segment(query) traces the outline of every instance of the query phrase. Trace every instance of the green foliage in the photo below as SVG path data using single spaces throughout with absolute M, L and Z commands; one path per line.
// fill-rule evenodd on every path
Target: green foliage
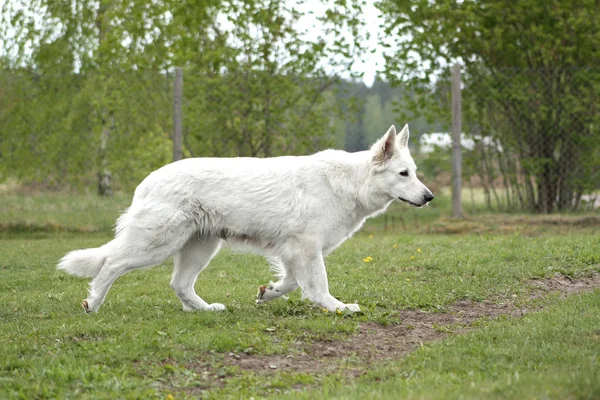
M 137 181 L 170 159 L 170 100 L 167 96 L 168 82 L 163 74 L 145 74 L 138 72 L 122 73 L 107 75 L 94 73 L 53 76 L 31 72 L 0 72 L 0 80 L 6 84 L 4 93 L 0 100 L 0 159 L 0 178 L 16 178 L 26 182 L 43 183 L 51 187 L 68 184 L 78 187 L 93 181 L 105 157 L 121 188 L 133 181 Z M 100 151 L 103 126 L 108 126 L 114 134 L 108 137 L 104 147 L 104 156 Z
M 452 169 L 452 162 L 451 150 L 448 148 L 443 148 L 435 145 L 432 152 L 424 155 L 415 155 L 415 162 L 417 163 L 419 173 L 424 175 L 425 179 L 425 182 L 434 180 L 440 173 L 449 173 Z
M 333 115 L 339 112 L 338 103 L 330 101 L 325 94 L 363 51 L 362 5 L 359 1 L 325 3 L 323 15 L 314 15 L 323 27 L 322 35 L 312 38 L 298 26 L 302 2 L 284 3 L 272 0 L 233 0 L 222 2 L 139 1 L 134 4 L 112 1 L 83 1 L 73 5 L 45 0 L 10 0 L 1 11 L 0 44 L 4 48 L 0 55 L 0 80 L 5 83 L 0 101 L 0 156 L 3 161 L 0 178 L 14 178 L 54 185 L 89 183 L 98 177 L 100 192 L 112 193 L 110 178 L 125 189 L 170 159 L 170 149 L 172 84 L 168 73 L 174 65 L 184 67 L 185 97 L 185 145 L 188 156 L 264 156 L 307 153 L 340 142 L 339 129 L 331 129 Z
M 429 77 L 443 69 L 450 63 L 460 59 L 467 67 L 483 65 L 491 70 L 503 67 L 521 67 L 538 68 L 556 66 L 590 67 L 598 65 L 600 51 L 595 44 L 600 34 L 594 29 L 595 21 L 589 17 L 596 7 L 595 1 L 586 0 L 571 1 L 563 0 L 551 3 L 541 0 L 520 0 L 511 3 L 511 7 L 506 7 L 506 3 L 498 0 L 457 2 L 450 0 L 418 0 L 404 1 L 384 0 L 378 4 L 383 13 L 398 19 L 390 19 L 385 28 L 387 34 L 397 38 L 396 63 L 387 65 L 387 71 L 393 76 L 402 76 L 408 78 L 419 72 L 422 82 L 428 82 Z
M 364 122 L 367 143 L 371 144 L 378 140 L 382 135 L 382 134 L 386 132 L 394 118 L 392 107 L 392 102 L 390 101 L 383 103 L 379 96 L 371 94 L 366 98 Z
M 419 139 L 422 134 L 440 130 L 440 124 L 428 121 L 426 117 L 410 112 L 410 106 L 416 99 L 416 94 L 403 85 L 393 86 L 377 78 L 370 89 L 363 82 L 341 81 L 337 88 L 336 96 L 342 107 L 342 122 L 336 116 L 334 120 L 339 125 L 345 125 L 345 143 L 342 147 L 351 152 L 365 150 L 384 134 L 391 125 L 395 124 L 399 130 L 406 124 L 409 124 L 411 135 L 409 145 L 414 148 L 418 147 Z
M 231 1 L 225 3 L 223 12 L 232 28 L 227 31 L 215 29 L 214 34 L 225 48 L 213 56 L 213 62 L 205 69 L 197 69 L 193 62 L 185 71 L 186 109 L 184 113 L 186 119 L 188 148 L 193 155 L 244 156 L 269 156 L 283 154 L 300 154 L 331 146 L 335 137 L 328 123 L 331 115 L 336 113 L 337 104 L 326 101 L 325 93 L 337 80 L 337 74 L 351 66 L 353 54 L 346 54 L 350 45 L 340 43 L 340 47 L 326 46 L 326 34 L 310 41 L 297 27 L 295 22 L 302 17 L 295 4 L 275 1 Z M 344 22 L 352 24 L 360 9 L 353 10 L 349 4 L 345 14 L 338 14 L 322 21 L 325 27 Z
M 384 0 L 378 3 L 388 22 L 385 28 L 387 37 L 392 37 L 396 45 L 395 54 L 388 59 L 386 74 L 394 82 L 411 83 L 418 95 L 410 106 L 414 110 L 424 110 L 430 116 L 447 121 L 450 116 L 448 66 L 456 62 L 462 64 L 464 128 L 467 133 L 490 138 L 501 145 L 503 152 L 478 149 L 481 156 L 479 168 L 491 182 L 495 173 L 503 177 L 507 199 L 520 208 L 545 212 L 578 208 L 582 194 L 596 189 L 600 135 L 595 95 L 600 88 L 600 76 L 597 67 L 600 60 L 600 51 L 596 44 L 600 38 L 593 15 L 597 13 L 597 2 L 587 0 L 567 1 L 520 0 L 512 2 L 509 8 L 505 1 L 492 0 L 488 1 L 417 0 L 409 1 Z

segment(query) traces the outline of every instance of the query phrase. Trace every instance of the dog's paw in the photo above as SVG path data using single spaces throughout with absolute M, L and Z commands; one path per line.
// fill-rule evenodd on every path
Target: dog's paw
M 357 304 L 344 304 L 342 309 L 340 311 L 352 312 L 352 313 L 361 311 L 360 306 Z
M 83 308 L 86 313 L 89 314 L 97 312 L 98 308 L 99 307 L 94 307 L 92 301 L 88 299 L 84 299 L 86 300 L 83 300 L 82 305 Z
M 218 303 L 213 303 L 209 305 L 208 311 L 213 311 L 215 312 L 224 311 L 226 310 L 226 306 L 222 304 Z
M 273 300 L 277 298 L 282 297 L 281 291 L 272 284 L 267 285 L 263 285 L 259 287 L 258 292 L 256 298 L 256 304 L 261 304 L 268 301 Z
M 258 288 L 258 291 L 256 297 L 256 304 L 261 304 L 265 301 L 264 297 L 268 286 L 262 285 Z

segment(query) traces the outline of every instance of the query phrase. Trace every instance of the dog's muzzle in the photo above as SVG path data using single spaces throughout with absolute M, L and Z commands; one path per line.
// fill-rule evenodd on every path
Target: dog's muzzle
M 430 192 L 423 194 L 423 200 L 421 204 L 418 204 L 406 199 L 402 198 L 403 197 L 398 197 L 398 199 L 409 204 L 414 207 L 419 207 L 428 206 L 429 202 L 434 199 L 434 195 Z

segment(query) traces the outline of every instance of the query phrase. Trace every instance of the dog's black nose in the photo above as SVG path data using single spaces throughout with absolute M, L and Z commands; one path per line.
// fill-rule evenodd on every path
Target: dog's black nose
M 434 199 L 434 195 L 431 193 L 427 193 L 424 195 L 424 199 L 426 203 L 429 202 Z

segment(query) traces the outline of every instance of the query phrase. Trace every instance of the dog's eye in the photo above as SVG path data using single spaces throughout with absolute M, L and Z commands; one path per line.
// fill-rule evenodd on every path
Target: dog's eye
M 404 177 L 408 177 L 409 175 L 409 174 L 408 170 L 404 170 L 400 172 L 400 175 Z

